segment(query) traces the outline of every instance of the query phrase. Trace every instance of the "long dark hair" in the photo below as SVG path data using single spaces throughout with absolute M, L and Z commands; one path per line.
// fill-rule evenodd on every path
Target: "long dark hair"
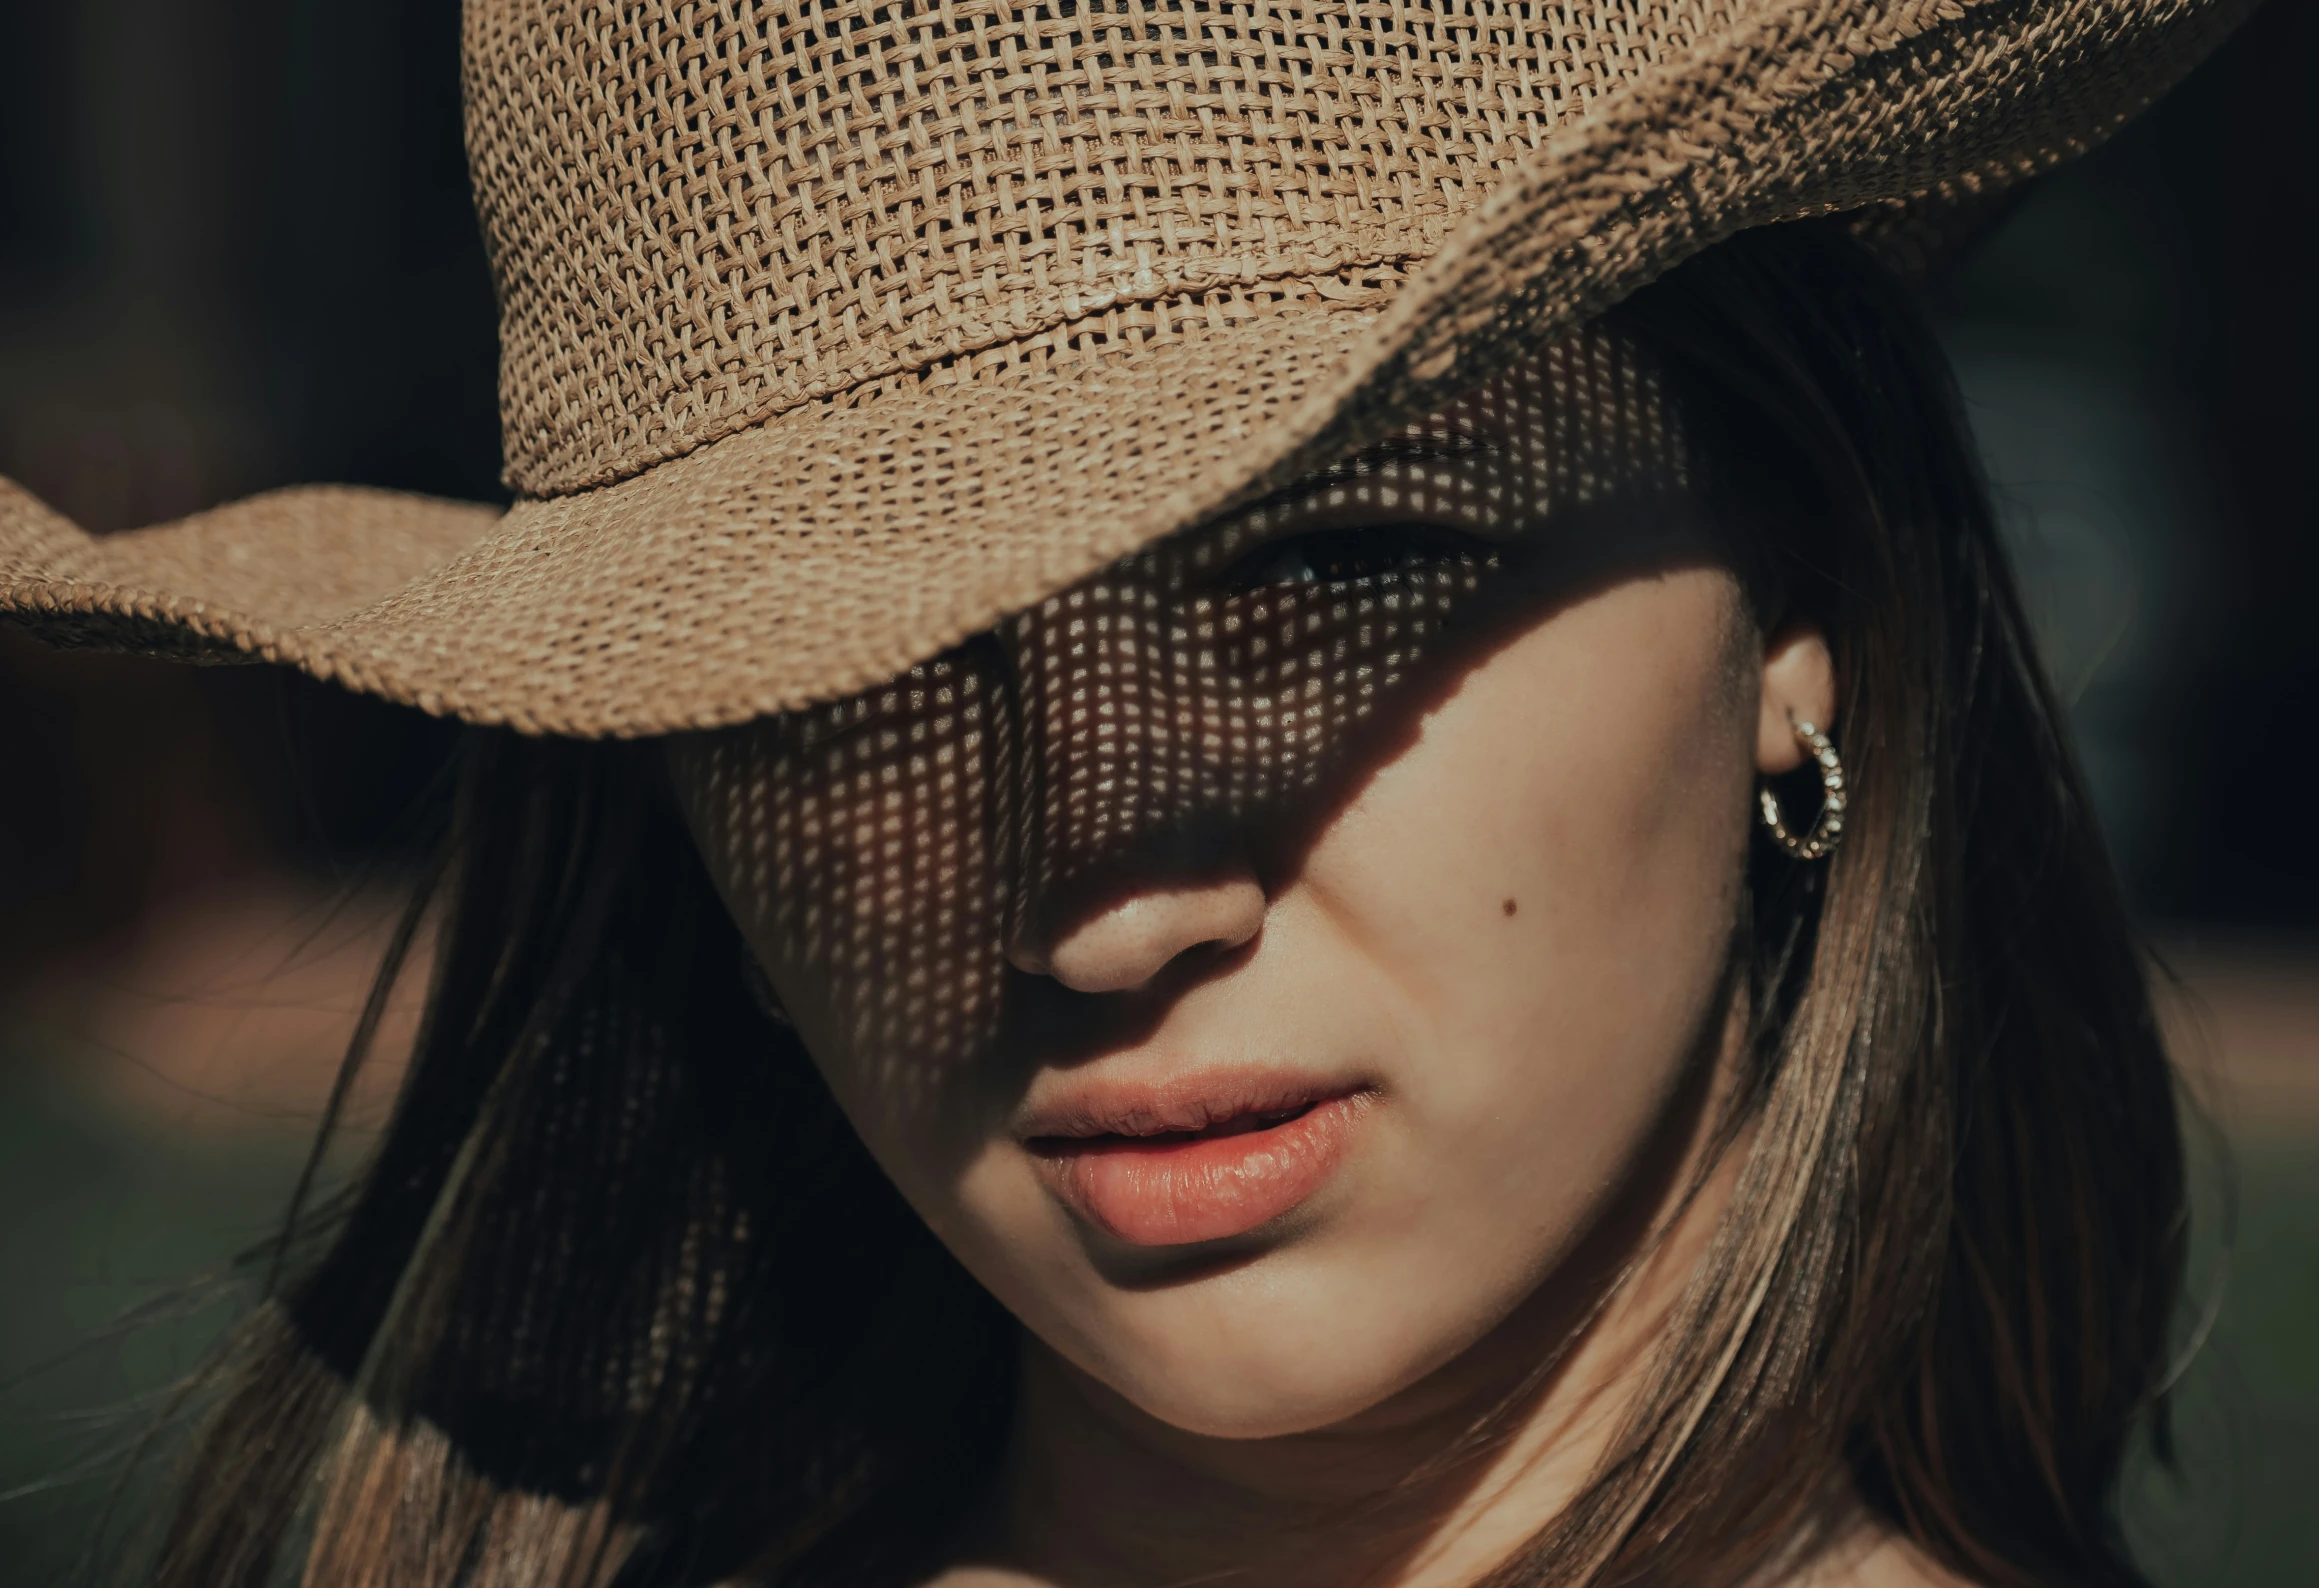
M 1810 222 L 1744 235 L 1692 261 L 1614 312 L 1655 354 L 1718 467 L 1713 489 L 1752 532 L 1751 584 L 1826 627 L 1844 684 L 1840 734 L 1854 793 L 1845 847 L 1828 867 L 1798 868 L 1764 849 L 1749 879 L 1756 1042 L 1741 1092 L 1740 1187 L 1624 1432 L 1592 1483 L 1492 1584 L 1728 1580 L 1789 1538 L 1844 1473 L 1875 1512 L 1957 1573 L 1989 1584 L 2139 1584 L 2112 1510 L 2119 1467 L 2136 1428 L 2157 1422 L 2185 1240 L 2182 1164 L 2172 1087 L 2121 901 L 2029 641 L 1942 358 L 1901 290 L 1836 223 Z M 268 1261 L 283 1282 L 194 1387 L 208 1408 L 143 1575 L 166 1588 L 255 1588 L 285 1568 L 346 1588 L 719 1583 L 898 1585 L 928 1566 L 992 1469 L 1012 1412 L 1015 1326 L 942 1250 L 868 1160 L 795 1042 L 746 995 L 744 950 L 665 789 L 655 746 L 558 743 L 477 730 L 466 743 L 442 862 L 414 901 L 348 1062 L 356 1066 L 422 920 L 440 921 L 425 1021 L 395 1114 L 364 1177 L 337 1202 L 298 1209 Z

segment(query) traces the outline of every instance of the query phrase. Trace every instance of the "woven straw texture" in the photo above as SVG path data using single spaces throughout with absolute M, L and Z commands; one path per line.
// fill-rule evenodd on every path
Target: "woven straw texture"
M 55 639 L 185 656 L 273 660 L 429 710 L 546 733 L 627 736 L 726 724 L 840 695 L 886 677 L 1457 392 L 1728 234 L 1788 217 L 1851 210 L 1877 231 L 1973 203 L 2098 141 L 2189 69 L 2248 7 L 2246 0 L 1051 0 L 1041 4 L 738 0 L 628 5 L 469 0 L 465 32 L 469 152 L 502 310 L 502 409 L 508 476 L 523 498 L 497 523 L 470 507 L 341 490 L 288 492 L 97 543 L 13 487 L 0 489 L 0 610 Z

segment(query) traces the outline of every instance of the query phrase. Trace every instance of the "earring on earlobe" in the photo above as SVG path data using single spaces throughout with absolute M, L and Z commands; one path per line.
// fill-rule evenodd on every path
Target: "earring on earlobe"
M 1846 802 L 1845 780 L 1841 761 L 1829 737 L 1811 722 L 1793 721 L 1796 737 L 1807 747 L 1823 787 L 1823 801 L 1816 819 L 1809 830 L 1800 837 L 1787 827 L 1777 796 L 1767 784 L 1759 788 L 1760 819 L 1772 839 L 1795 861 L 1818 861 L 1830 855 L 1842 840 Z
M 752 998 L 766 1017 L 775 1024 L 787 1029 L 794 1029 L 794 1023 L 763 969 L 752 953 L 743 950 L 743 978 Z

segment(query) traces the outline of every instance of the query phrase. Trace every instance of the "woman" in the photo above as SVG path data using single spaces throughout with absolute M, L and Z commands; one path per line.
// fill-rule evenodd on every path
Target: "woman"
M 0 503 L 9 610 L 57 639 L 276 660 L 473 723 L 444 850 L 383 967 L 349 1070 L 425 922 L 439 922 L 424 1034 L 378 1157 L 344 1201 L 294 1216 L 271 1300 L 201 1383 L 209 1409 L 151 1562 L 162 1584 L 897 1584 L 2136 1583 L 2110 1504 L 2126 1442 L 2161 1416 L 2183 1209 L 2170 1083 L 2114 888 L 2029 649 L 1940 361 L 1881 261 L 2116 122 L 2218 35 L 2228 7 L 2059 1 L 2027 7 L 1468 8 L 682 8 L 625 16 L 481 3 L 468 12 L 470 146 L 502 296 L 512 513 L 303 491 L 97 545 L 19 496 Z

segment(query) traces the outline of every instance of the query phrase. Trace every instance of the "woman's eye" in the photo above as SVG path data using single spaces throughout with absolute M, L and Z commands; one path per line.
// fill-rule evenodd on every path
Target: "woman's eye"
M 1319 531 L 1268 542 L 1254 549 L 1218 576 L 1217 585 L 1233 591 L 1293 585 L 1346 582 L 1455 564 L 1480 567 L 1496 561 L 1489 547 L 1470 536 L 1431 525 L 1392 525 L 1351 529 Z

